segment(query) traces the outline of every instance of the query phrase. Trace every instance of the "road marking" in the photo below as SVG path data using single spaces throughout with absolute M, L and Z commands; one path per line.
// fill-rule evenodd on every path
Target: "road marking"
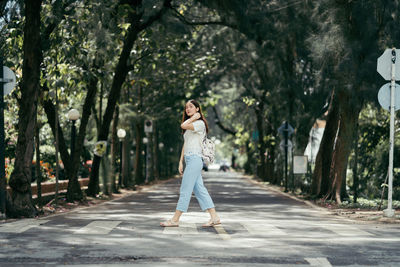
M 107 234 L 112 231 L 115 227 L 121 223 L 123 221 L 107 221 L 103 220 L 105 221 L 93 221 L 84 227 L 79 229 L 74 232 L 76 234 L 97 234 L 95 235 Z
M 184 235 L 199 234 L 197 227 L 195 223 L 190 223 L 180 222 L 179 227 L 164 227 L 163 234 L 180 235 Z
M 331 267 L 332 266 L 328 260 L 326 259 L 328 258 L 305 258 L 306 261 L 312 266 L 329 267 Z
M 25 219 L 23 220 L 17 221 L 9 223 L 3 224 L 0 227 L 0 232 L 5 233 L 22 233 L 30 229 L 31 228 L 37 227 L 48 222 L 49 220 L 26 219 Z
M 255 235 L 267 235 L 271 236 L 282 235 L 286 235 L 288 234 L 276 227 L 271 224 L 266 223 L 262 221 L 260 222 L 254 222 L 242 223 L 242 224 L 250 234 Z
M 224 240 L 228 240 L 232 238 L 231 237 L 222 226 L 223 225 L 215 225 L 214 228 L 217 232 L 219 237 Z
M 329 230 L 334 232 L 339 235 L 344 236 L 373 236 L 373 234 L 363 231 L 355 227 L 349 226 L 350 225 L 334 224 L 327 224 L 323 225 L 319 225 Z

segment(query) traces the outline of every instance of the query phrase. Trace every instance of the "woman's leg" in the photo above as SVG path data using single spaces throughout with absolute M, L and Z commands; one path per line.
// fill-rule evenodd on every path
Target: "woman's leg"
M 209 222 L 203 225 L 205 227 L 213 226 L 219 224 L 220 224 L 220 219 L 216 212 L 214 203 L 213 202 L 211 197 L 208 192 L 208 191 L 204 185 L 203 178 L 202 180 L 201 172 L 197 179 L 194 188 L 194 192 L 197 199 L 202 210 L 207 210 L 208 213 L 209 211 L 210 217 L 211 217 Z
M 193 190 L 201 208 L 203 211 L 208 210 L 215 207 L 215 206 L 210 195 L 209 195 L 208 191 L 204 185 L 204 183 L 201 174 L 200 174 L 197 179 Z
M 187 212 L 190 202 L 194 187 L 198 176 L 201 175 L 202 166 L 202 162 L 200 157 L 196 156 L 189 156 L 185 157 L 186 167 L 184 172 L 180 189 L 180 194 L 176 210 L 183 212 Z
M 215 208 L 211 208 L 206 210 L 209 212 L 211 219 L 211 220 L 215 222 L 215 221 L 219 221 L 219 217 L 216 212 Z
M 179 221 L 181 216 L 183 212 L 186 212 L 189 206 L 194 186 L 196 182 L 196 178 L 201 174 L 202 165 L 201 163 L 201 167 L 198 162 L 202 158 L 194 156 L 185 156 L 185 162 L 186 166 L 184 171 L 180 189 L 180 194 L 176 209 L 173 217 L 169 220 L 160 223 L 161 226 L 167 227 L 174 226 L 178 226 Z
M 171 220 L 174 222 L 179 222 L 180 218 L 183 213 L 182 211 L 178 210 L 176 210 L 174 214 L 174 215 Z

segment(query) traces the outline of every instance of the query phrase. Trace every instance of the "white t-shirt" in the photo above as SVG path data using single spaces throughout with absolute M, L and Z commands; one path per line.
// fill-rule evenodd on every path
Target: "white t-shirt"
M 206 129 L 205 124 L 203 120 L 196 120 L 193 124 L 194 130 L 186 130 L 184 134 L 184 155 L 188 155 L 195 154 L 201 155 L 202 151 L 201 144 L 203 140 L 206 133 Z

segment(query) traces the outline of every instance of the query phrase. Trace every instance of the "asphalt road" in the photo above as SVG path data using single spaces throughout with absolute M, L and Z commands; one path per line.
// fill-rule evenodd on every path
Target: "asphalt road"
M 206 186 L 212 196 L 223 225 L 205 229 L 200 226 L 208 220 L 208 214 L 201 212 L 198 204 L 193 196 L 189 212 L 183 215 L 179 228 L 160 228 L 159 222 L 171 217 L 178 198 L 180 179 L 174 179 L 120 199 L 108 202 L 97 206 L 39 219 L 28 219 L 0 224 L 0 266 L 25 266 L 29 265 L 52 266 L 125 266 L 129 265 L 142 266 L 336 266 L 400 266 L 400 224 L 368 224 L 339 218 L 273 191 L 258 186 L 236 173 L 209 172 L 204 174 Z

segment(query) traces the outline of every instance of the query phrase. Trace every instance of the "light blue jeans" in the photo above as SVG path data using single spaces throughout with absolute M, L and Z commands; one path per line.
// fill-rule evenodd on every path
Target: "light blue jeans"
M 184 171 L 180 189 L 180 195 L 176 209 L 183 212 L 187 212 L 193 191 L 198 201 L 200 206 L 203 211 L 215 207 L 213 202 L 207 190 L 204 185 L 201 173 L 203 166 L 203 162 L 201 156 L 196 154 L 192 154 L 190 155 L 185 155 L 184 158 L 186 166 Z

